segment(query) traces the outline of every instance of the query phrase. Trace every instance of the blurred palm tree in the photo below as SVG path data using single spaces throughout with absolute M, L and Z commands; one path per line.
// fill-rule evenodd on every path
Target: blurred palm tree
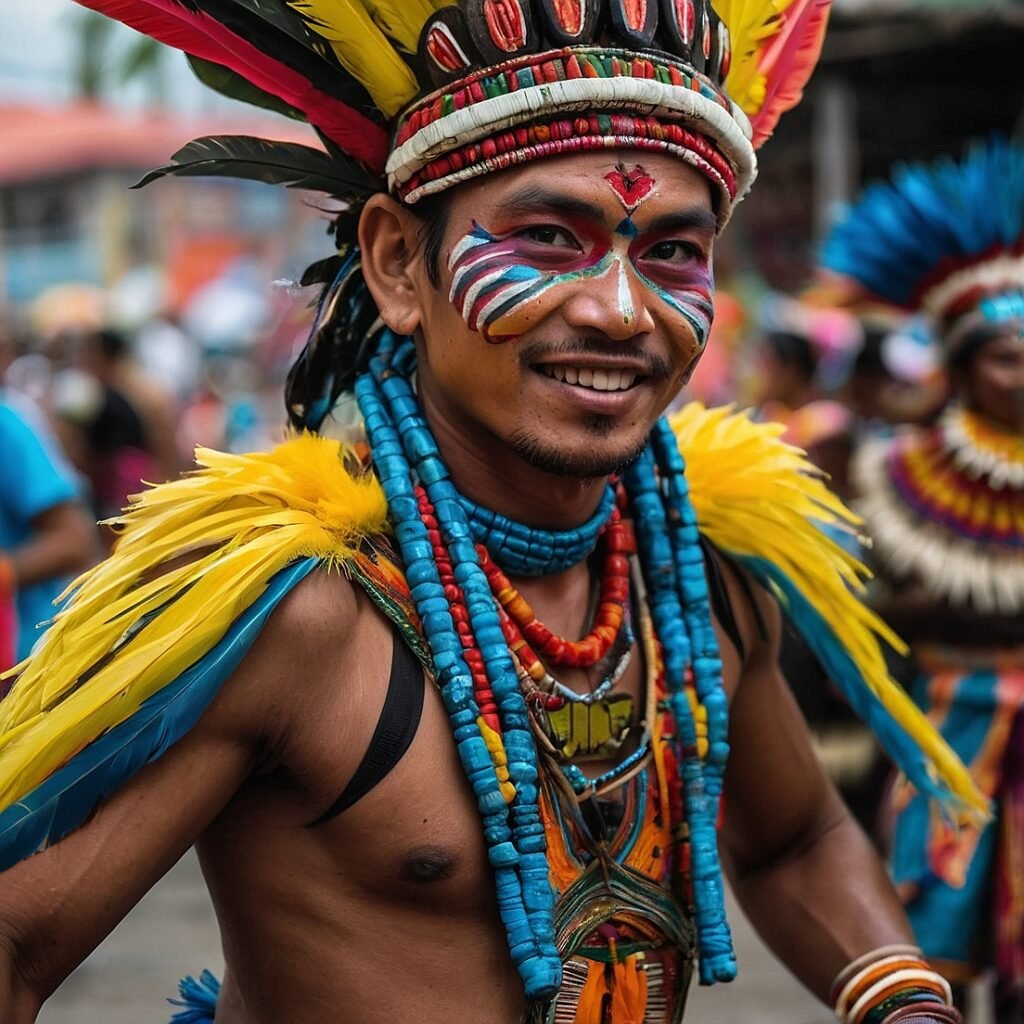
M 72 77 L 77 95 L 82 99 L 97 101 L 130 80 L 142 81 L 149 99 L 159 104 L 166 93 L 165 69 L 167 48 L 151 38 L 133 33 L 127 44 L 116 21 L 90 10 L 82 10 L 76 18 L 76 44 Z

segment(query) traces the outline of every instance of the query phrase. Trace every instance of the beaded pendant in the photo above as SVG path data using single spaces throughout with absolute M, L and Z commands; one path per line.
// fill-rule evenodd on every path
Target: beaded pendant
M 633 724 L 634 701 L 628 694 L 612 694 L 592 703 L 560 699 L 561 707 L 542 709 L 538 714 L 539 723 L 562 756 L 575 762 L 605 759 L 614 756 L 628 736 Z

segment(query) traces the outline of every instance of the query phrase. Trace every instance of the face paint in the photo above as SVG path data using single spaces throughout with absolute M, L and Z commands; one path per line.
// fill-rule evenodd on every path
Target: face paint
M 516 235 L 501 240 L 474 221 L 473 228 L 454 248 L 449 261 L 453 279 L 449 297 L 471 329 L 482 333 L 488 342 L 499 343 L 524 332 L 527 326 L 516 314 L 526 305 L 560 284 L 598 278 L 607 273 L 614 263 L 610 246 L 596 247 L 589 256 L 563 261 L 569 265 L 562 271 L 544 271 L 526 261 L 530 243 Z
M 453 276 L 449 297 L 471 330 L 480 332 L 489 343 L 501 343 L 522 334 L 551 311 L 557 301 L 537 302 L 558 286 L 609 278 L 608 285 L 615 288 L 616 302 L 625 325 L 633 322 L 636 316 L 627 265 L 631 263 L 642 283 L 684 319 L 701 350 L 706 342 L 713 313 L 713 279 L 707 259 L 694 259 L 682 265 L 647 258 L 652 242 L 637 239 L 637 228 L 629 216 L 618 225 L 611 240 L 594 238 L 593 229 L 575 228 L 576 234 L 590 240 L 590 253 L 561 249 L 543 256 L 545 245 L 516 234 L 501 239 L 474 221 L 472 229 L 455 245 L 448 263 Z M 647 273 L 640 269 L 638 262 L 651 263 Z M 546 270 L 541 267 L 554 259 L 556 266 Z
M 654 178 L 646 172 L 642 166 L 636 165 L 630 170 L 621 164 L 604 177 L 630 216 L 648 198 L 654 193 L 656 182 Z

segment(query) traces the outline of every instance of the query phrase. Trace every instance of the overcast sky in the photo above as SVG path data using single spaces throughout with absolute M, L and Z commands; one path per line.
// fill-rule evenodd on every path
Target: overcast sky
M 75 22 L 85 11 L 71 0 L 0 0 L 3 9 L 0 36 L 0 102 L 35 100 L 53 102 L 70 99 L 72 94 L 70 69 L 74 61 Z M 196 83 L 179 53 L 168 53 L 168 60 L 175 87 L 168 91 L 177 107 L 194 110 L 198 104 L 209 104 L 209 92 Z M 129 104 L 138 104 L 141 100 L 138 88 L 118 91 L 120 99 Z M 123 44 L 136 34 L 118 26 L 119 39 Z

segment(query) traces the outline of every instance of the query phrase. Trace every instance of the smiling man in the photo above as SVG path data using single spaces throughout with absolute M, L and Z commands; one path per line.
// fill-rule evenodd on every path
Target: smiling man
M 273 451 L 238 457 L 200 450 L 197 474 L 147 491 L 125 517 L 117 551 L 85 579 L 0 708 L 0 997 L 11 1024 L 33 1021 L 44 999 L 183 850 L 196 843 L 222 928 L 227 978 L 184 982 L 179 1020 L 242 1024 L 426 1021 L 454 1024 L 677 1024 L 693 972 L 709 985 L 737 971 L 722 897 L 722 860 L 745 908 L 778 955 L 848 1024 L 958 1021 L 945 981 L 922 959 L 883 872 L 818 766 L 776 663 L 782 605 L 923 791 L 984 813 L 963 769 L 887 678 L 876 636 L 886 631 L 853 597 L 859 569 L 815 524 L 851 520 L 798 454 L 743 416 L 689 406 L 670 423 L 661 417 L 701 357 L 713 314 L 712 242 L 754 177 L 754 148 L 800 91 L 825 26 L 821 3 L 738 5 L 734 60 L 726 27 L 705 4 L 478 0 L 450 4 L 89 1 L 189 52 L 206 78 L 303 115 L 318 129 L 328 152 L 235 139 L 194 142 L 163 173 L 233 172 L 336 192 L 350 204 L 334 223 L 340 251 L 308 274 L 326 284 L 309 344 L 289 378 L 287 408 L 298 434 Z

